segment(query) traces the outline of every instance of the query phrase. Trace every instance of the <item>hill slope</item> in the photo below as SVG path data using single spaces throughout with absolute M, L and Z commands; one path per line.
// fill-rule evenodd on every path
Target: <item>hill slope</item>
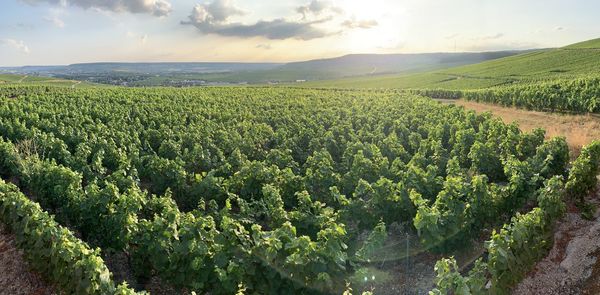
M 554 49 L 545 49 L 473 64 L 436 71 L 412 75 L 389 75 L 385 76 L 344 79 L 333 81 L 326 81 L 311 83 L 312 86 L 359 87 L 377 88 L 381 87 L 402 88 L 434 88 L 457 89 L 472 89 L 534 81 L 543 81 L 563 79 L 570 79 L 597 74 L 600 67 L 600 38 Z
M 0 84 L 13 84 L 36 85 L 59 86 L 65 86 L 74 88 L 91 87 L 96 87 L 100 85 L 87 82 L 83 82 L 74 80 L 59 79 L 54 77 L 34 76 L 25 75 L 5 74 L 0 74 Z
M 429 71 L 476 63 L 489 60 L 515 55 L 523 51 L 500 51 L 498 52 L 468 53 L 435 53 L 413 54 L 356 54 L 333 58 L 295 62 L 286 64 L 268 63 L 114 63 L 88 63 L 63 66 L 31 66 L 7 68 L 0 68 L 0 72 L 27 75 L 51 76 L 71 80 L 82 80 L 99 83 L 134 86 L 155 86 L 160 85 L 179 86 L 207 85 L 225 83 L 255 83 L 278 82 L 293 82 L 299 80 L 312 80 L 335 79 L 354 76 L 391 73 L 412 73 Z
M 311 60 L 308 61 L 289 63 L 282 66 L 277 70 L 286 71 L 292 71 L 309 73 L 305 78 L 309 80 L 311 79 L 310 73 L 329 73 L 327 74 L 340 77 L 373 74 L 420 72 L 430 70 L 440 69 L 475 63 L 515 55 L 523 51 L 499 51 L 497 52 L 459 53 L 433 53 L 411 54 L 355 54 L 347 55 L 335 58 Z

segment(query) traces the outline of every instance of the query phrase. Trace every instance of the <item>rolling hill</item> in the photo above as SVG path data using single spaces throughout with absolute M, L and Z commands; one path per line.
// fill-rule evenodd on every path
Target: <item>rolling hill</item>
M 72 80 L 61 79 L 53 77 L 35 76 L 24 75 L 8 74 L 0 74 L 0 84 L 12 84 L 37 85 L 60 86 L 65 86 L 74 88 L 93 87 L 102 86 L 102 85 L 85 82 L 80 81 Z
M 70 80 L 82 80 L 99 83 L 134 86 L 155 86 L 159 85 L 182 86 L 221 84 L 283 82 L 294 82 L 298 80 L 310 81 L 328 79 L 336 79 L 356 76 L 406 73 L 415 73 L 436 70 L 475 63 L 519 54 L 524 51 L 500 51 L 498 52 L 458 53 L 389 54 L 354 54 L 333 58 L 313 60 L 283 64 L 273 63 L 114 63 L 91 63 L 75 64 L 64 66 L 30 66 L 6 68 L 0 68 L 0 72 L 24 75 L 50 76 Z
M 331 81 L 320 81 L 307 84 L 307 86 L 326 87 L 391 88 L 431 88 L 454 89 L 474 89 L 502 85 L 512 85 L 524 82 L 570 79 L 597 74 L 600 67 L 600 39 L 595 39 L 555 49 L 543 49 L 469 65 L 410 75 L 388 75 L 343 79 Z
M 292 71 L 308 73 L 310 74 L 305 77 L 308 81 L 318 77 L 311 76 L 310 73 L 318 74 L 326 74 L 339 77 L 350 76 L 380 74 L 421 72 L 429 70 L 440 69 L 475 63 L 515 55 L 523 52 L 519 51 L 500 51 L 496 52 L 458 53 L 433 53 L 411 54 L 354 54 L 333 58 L 312 60 L 300 62 L 289 63 L 281 66 L 277 70 L 286 71 Z

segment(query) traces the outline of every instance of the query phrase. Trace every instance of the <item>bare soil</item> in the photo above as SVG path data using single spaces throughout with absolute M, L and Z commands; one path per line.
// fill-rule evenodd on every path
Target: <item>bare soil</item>
M 24 259 L 23 252 L 15 247 L 14 235 L 9 232 L 3 224 L 0 224 L 0 294 L 13 295 L 29 295 L 27 294 L 44 295 L 57 294 L 54 287 L 44 281 L 40 274 L 32 270 Z
M 537 263 L 534 269 L 513 291 L 513 295 L 530 294 L 542 294 L 546 295 L 561 294 L 600 294 L 600 263 L 599 259 L 600 253 L 600 211 L 596 210 L 593 220 L 582 219 L 580 212 L 569 212 L 557 225 L 554 236 L 554 244 L 547 257 Z M 600 202 L 598 194 L 593 198 L 587 200 L 597 206 Z

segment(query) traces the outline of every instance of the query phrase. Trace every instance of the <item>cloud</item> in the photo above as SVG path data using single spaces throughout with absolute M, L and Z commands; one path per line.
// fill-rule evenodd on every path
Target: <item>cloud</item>
M 296 7 L 296 12 L 302 14 L 304 20 L 310 14 L 316 15 L 320 15 L 325 12 L 329 12 L 335 14 L 340 14 L 344 12 L 340 7 L 334 6 L 332 2 L 328 1 L 313 0 L 309 4 L 302 6 Z
M 20 0 L 24 2 L 32 5 L 40 3 L 48 3 L 53 5 L 68 6 L 76 6 L 85 9 L 98 9 L 116 12 L 145 13 L 160 17 L 169 15 L 172 10 L 172 4 L 167 0 L 102 0 L 98 1 L 88 0 Z
M 191 22 L 202 24 L 220 24 L 224 23 L 228 21 L 230 17 L 238 15 L 243 15 L 246 13 L 244 11 L 234 5 L 232 1 L 228 0 L 215 0 L 208 4 L 198 4 L 193 8 L 190 16 L 188 16 Z
M 540 44 L 533 42 L 528 42 L 514 41 L 510 42 L 500 41 L 492 41 L 488 42 L 479 42 L 475 44 L 467 44 L 466 46 L 462 46 L 459 49 L 466 51 L 478 52 L 487 51 L 517 50 L 529 49 L 540 48 L 541 46 Z
M 496 33 L 498 34 L 483 36 L 476 39 L 481 40 L 494 40 L 499 39 L 505 36 L 504 35 L 503 33 Z
M 4 44 L 4 45 L 19 51 L 25 54 L 29 54 L 30 50 L 28 46 L 21 40 L 9 39 L 0 39 L 0 44 Z
M 248 25 L 237 23 L 217 24 L 199 21 L 190 18 L 190 22 L 181 22 L 185 25 L 193 25 L 202 32 L 208 34 L 215 34 L 223 36 L 238 37 L 264 37 L 268 39 L 279 40 L 295 38 L 296 39 L 307 40 L 324 37 L 333 34 L 314 27 L 312 22 L 305 23 L 288 21 L 284 19 L 278 19 L 267 21 L 261 20 L 254 24 Z
M 59 17 L 55 16 L 46 16 L 48 17 L 44 17 L 44 20 L 54 25 L 55 27 L 60 28 L 64 28 L 65 24 Z
M 343 14 L 343 10 L 335 5 L 330 1 L 314 0 L 306 5 L 297 7 L 295 12 L 302 15 L 302 20 L 293 20 L 289 18 L 279 18 L 271 20 L 258 20 L 250 24 L 232 21 L 235 16 L 241 16 L 248 13 L 236 6 L 232 0 L 214 0 L 209 3 L 195 5 L 187 20 L 180 23 L 184 25 L 192 25 L 205 34 L 214 34 L 223 36 L 244 38 L 255 37 L 261 37 L 274 40 L 292 39 L 307 40 L 321 38 L 342 33 L 344 29 L 367 29 L 378 25 L 377 20 L 358 20 L 353 17 L 339 24 L 331 24 L 338 14 Z M 329 30 L 323 29 L 320 24 L 328 23 Z
M 272 47 L 270 44 L 268 44 L 262 43 L 264 44 L 260 44 L 256 45 L 256 48 L 261 49 L 269 50 L 273 48 Z
M 342 22 L 342 26 L 352 29 L 358 28 L 365 29 L 369 29 L 374 27 L 378 25 L 378 22 L 375 20 L 357 20 L 354 18 Z
M 205 10 L 207 14 L 211 16 L 213 21 L 220 22 L 227 21 L 230 17 L 242 15 L 246 14 L 246 12 L 239 8 L 235 6 L 235 4 L 230 0 L 215 0 L 209 4 L 199 5 L 201 10 Z
M 280 18 L 272 20 L 259 20 L 253 24 L 245 24 L 237 22 L 231 22 L 231 17 L 246 14 L 243 10 L 235 6 L 233 2 L 228 0 L 215 0 L 208 4 L 198 4 L 193 8 L 191 13 L 188 17 L 188 21 L 182 21 L 181 25 L 190 25 L 194 26 L 203 33 L 208 34 L 215 34 L 223 36 L 238 37 L 246 38 L 251 37 L 261 37 L 280 40 L 287 39 L 296 39 L 307 40 L 319 38 L 335 34 L 315 27 L 315 25 L 331 20 L 331 18 L 324 18 L 311 21 L 291 21 L 284 18 Z

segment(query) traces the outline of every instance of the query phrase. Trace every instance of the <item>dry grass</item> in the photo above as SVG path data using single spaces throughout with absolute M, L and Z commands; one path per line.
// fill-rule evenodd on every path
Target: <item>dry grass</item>
M 462 100 L 457 100 L 456 104 L 477 112 L 484 112 L 488 111 L 497 116 L 507 123 L 517 122 L 523 131 L 529 131 L 535 128 L 541 128 L 545 129 L 547 138 L 562 136 L 566 137 L 568 143 L 570 148 L 572 157 L 577 156 L 583 146 L 588 144 L 595 139 L 600 139 L 600 116 L 591 114 L 583 115 L 577 115 L 529 111 L 525 110 L 475 102 Z

